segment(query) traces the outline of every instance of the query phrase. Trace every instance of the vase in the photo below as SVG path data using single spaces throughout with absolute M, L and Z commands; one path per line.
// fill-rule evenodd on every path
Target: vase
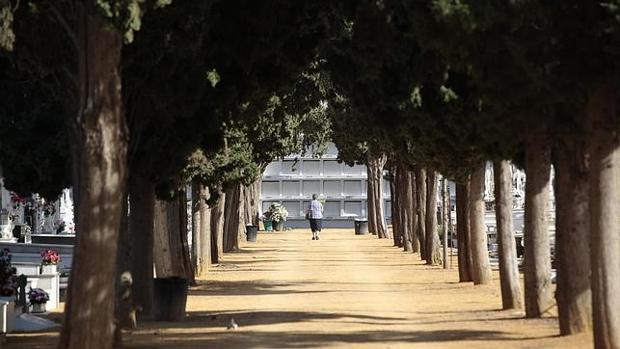
M 15 310 L 15 296 L 9 297 L 0 297 L 0 332 L 4 332 L 6 333 L 11 332 L 14 328 L 15 319 L 16 315 Z
M 46 312 L 46 303 L 33 303 L 32 306 L 32 313 L 42 313 Z
M 49 264 L 47 265 L 43 264 L 45 265 L 41 265 L 41 275 L 53 275 L 57 273 L 57 265 L 53 264 Z

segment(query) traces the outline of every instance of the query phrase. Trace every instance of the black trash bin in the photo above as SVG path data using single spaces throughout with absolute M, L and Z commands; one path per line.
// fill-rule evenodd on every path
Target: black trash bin
M 252 242 L 256 242 L 257 240 L 258 226 L 252 225 L 246 225 L 246 235 L 247 241 Z
M 354 223 L 355 225 L 355 234 L 358 235 L 363 235 L 368 234 L 368 220 L 366 219 L 355 219 Z
M 155 321 L 180 321 L 185 317 L 187 296 L 189 283 L 187 279 L 178 277 L 172 277 L 168 278 L 158 278 L 154 279 L 154 294 L 153 313 Z

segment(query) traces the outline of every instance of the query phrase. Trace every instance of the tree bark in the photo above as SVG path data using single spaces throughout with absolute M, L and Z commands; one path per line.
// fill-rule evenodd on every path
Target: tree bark
M 224 216 L 226 197 L 225 193 L 220 193 L 220 196 L 217 202 L 211 210 L 211 219 L 210 223 L 211 229 L 211 259 L 213 265 L 219 263 L 223 255 L 224 226 Z
M 392 221 L 392 234 L 395 247 L 403 247 L 403 244 L 401 230 L 402 230 L 401 225 L 402 225 L 400 213 L 401 211 L 400 194 L 399 192 L 400 186 L 398 182 L 399 181 L 398 166 L 393 161 L 390 171 L 391 171 L 390 186 L 391 197 L 392 205 L 391 203 Z
M 191 186 L 192 202 L 192 233 L 191 256 L 192 265 L 195 275 L 201 275 L 201 267 L 199 257 L 199 252 L 201 248 L 202 239 L 201 232 L 201 215 L 200 213 L 202 204 L 200 194 L 202 185 L 196 181 L 193 181 Z
M 445 177 L 442 180 L 441 193 L 442 191 L 442 212 L 443 248 L 443 268 L 448 269 L 449 256 L 448 255 L 448 237 L 450 230 L 450 197 L 448 181 Z
M 616 104 L 617 98 L 616 91 L 609 86 L 600 86 L 589 97 L 587 108 L 588 142 L 588 151 L 590 155 L 590 203 L 592 287 L 593 323 L 595 348 L 600 349 L 620 348 L 620 298 L 616 295 L 620 289 L 620 260 L 617 255 L 620 250 L 620 225 L 618 212 L 620 212 L 620 140 Z
M 469 195 L 470 201 L 470 244 L 470 248 L 472 259 L 472 279 L 475 285 L 488 284 L 491 282 L 491 272 L 488 254 L 486 225 L 484 220 L 485 216 L 484 188 L 485 176 L 485 165 L 481 164 L 474 172 L 471 176 L 470 191 Z
M 469 210 L 469 179 L 468 177 L 466 184 L 456 183 L 456 206 L 457 222 L 458 258 L 459 282 L 466 282 L 473 281 L 472 276 L 472 262 L 470 250 L 468 242 L 470 239 Z
M 212 260 L 211 255 L 211 243 L 212 239 L 211 237 L 212 233 L 211 228 L 211 210 L 207 204 L 207 200 L 209 199 L 210 195 L 208 188 L 202 186 L 200 195 L 202 203 L 199 211 L 201 217 L 200 221 L 201 241 L 200 248 L 198 252 L 200 264 L 200 276 L 204 276 L 205 273 L 207 273 Z
M 155 200 L 155 189 L 153 184 L 147 180 L 139 178 L 132 178 L 129 185 L 130 207 L 129 225 L 131 242 L 130 265 L 130 269 L 133 280 L 133 289 L 134 305 L 142 310 L 137 314 L 147 318 L 152 316 L 153 292 L 153 231 Z
M 116 303 L 115 313 L 116 315 L 116 322 L 114 342 L 114 347 L 122 347 L 122 329 L 127 328 L 137 328 L 136 316 L 132 291 L 133 281 L 129 267 L 131 250 L 132 249 L 128 219 L 129 207 L 126 193 L 123 202 L 117 252 Z
M 499 259 L 500 283 L 501 288 L 503 309 L 522 309 L 521 289 L 519 281 L 519 275 L 516 252 L 516 243 L 513 231 L 512 206 L 513 199 L 512 194 L 512 170 L 509 161 L 494 161 L 495 201 L 496 219 Z
M 556 301 L 561 335 L 568 335 L 590 330 L 592 325 L 592 298 L 590 280 L 591 265 L 590 260 L 590 247 L 587 243 L 590 239 L 589 194 L 586 151 L 585 145 L 576 140 L 559 140 L 553 152 L 555 175 L 556 221 L 556 243 L 555 256 L 557 275 Z
M 550 251 L 548 221 L 547 216 L 549 197 L 550 163 L 550 155 L 549 146 L 545 139 L 546 134 L 534 131 L 526 141 L 525 151 L 526 193 L 524 239 L 525 245 L 524 259 L 525 267 L 525 303 L 526 317 L 531 318 L 539 317 L 552 305 Z
M 239 237 L 242 233 L 242 229 L 244 228 L 244 213 L 243 184 L 238 184 L 226 191 L 226 196 L 224 216 L 224 227 L 223 248 L 223 252 L 230 252 L 239 250 Z
M 437 178 L 437 173 L 433 170 L 429 170 L 426 177 L 427 181 L 426 208 L 426 221 L 425 223 L 426 239 L 425 243 L 426 247 L 426 264 L 433 265 L 441 264 L 442 263 L 439 245 L 439 239 L 437 229 L 437 191 L 438 187 Z
M 413 247 L 411 227 L 412 220 L 411 216 L 416 213 L 412 211 L 411 198 L 410 175 L 408 169 L 402 164 L 400 164 L 397 172 L 398 180 L 398 190 L 399 209 L 400 231 L 402 243 L 404 251 L 409 252 L 413 252 Z
M 186 208 L 180 205 L 181 200 L 185 201 L 184 197 L 169 201 L 156 200 L 154 218 L 154 257 L 155 273 L 157 278 L 181 277 L 191 280 L 193 276 L 191 263 L 188 263 L 189 257 L 189 251 L 186 247 L 186 242 L 183 241 L 183 235 L 187 236 L 187 230 L 182 227 L 187 222 L 183 220 L 182 211 Z
M 79 186 L 76 200 L 78 208 L 76 241 L 63 325 L 59 345 L 64 348 L 112 348 L 114 340 L 114 321 L 117 244 L 127 177 L 127 130 L 122 108 L 120 69 L 120 57 L 122 46 L 122 36 L 118 31 L 112 30 L 100 16 L 89 14 L 82 5 L 77 20 L 84 25 L 79 26 L 78 37 L 81 45 L 78 49 L 78 67 L 77 80 L 79 101 L 77 114 L 68 121 L 72 132 L 72 152 L 78 161 L 74 163 L 74 185 Z
M 422 260 L 426 260 L 426 211 L 427 199 L 426 170 L 417 166 L 415 173 L 416 186 L 417 192 L 416 191 L 417 217 L 417 235 L 420 245 L 420 256 Z
M 211 260 L 211 243 L 210 210 L 206 202 L 209 197 L 208 189 L 199 183 L 195 182 L 192 185 L 192 262 L 195 275 L 202 277 L 208 271 Z
M 384 207 L 382 191 L 382 187 L 383 169 L 387 159 L 384 154 L 378 155 L 370 155 L 369 153 L 367 167 L 368 183 L 367 188 L 369 230 L 371 233 L 375 234 L 380 238 L 389 238 L 384 216 Z
M 409 239 L 412 244 L 412 253 L 420 253 L 420 241 L 417 235 L 417 204 L 416 200 L 417 195 L 416 180 L 415 173 L 412 169 L 408 168 L 407 171 L 407 189 L 406 193 L 407 197 L 407 203 L 406 207 L 408 214 L 408 227 Z

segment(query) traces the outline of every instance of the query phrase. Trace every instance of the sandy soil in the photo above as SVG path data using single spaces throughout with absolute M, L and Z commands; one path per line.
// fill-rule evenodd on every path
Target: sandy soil
M 500 311 L 501 304 L 497 274 L 492 286 L 476 286 L 458 283 L 458 270 L 425 266 L 417 255 L 405 253 L 391 246 L 391 241 L 379 240 L 372 236 L 355 236 L 352 230 L 325 230 L 320 241 L 311 241 L 309 231 L 291 231 L 283 233 L 260 233 L 258 243 L 244 243 L 242 252 L 227 255 L 224 262 L 213 269 L 208 278 L 190 291 L 187 321 L 176 323 L 151 322 L 142 324 L 139 330 L 125 334 L 126 346 L 133 348 L 409 348 L 592 348 L 591 334 L 560 338 L 553 308 L 545 319 L 525 320 L 522 313 Z M 56 333 L 12 334 L 7 339 L 9 348 L 49 348 L 49 343 L 55 341 Z M 235 330 L 226 330 L 232 318 L 240 326 Z

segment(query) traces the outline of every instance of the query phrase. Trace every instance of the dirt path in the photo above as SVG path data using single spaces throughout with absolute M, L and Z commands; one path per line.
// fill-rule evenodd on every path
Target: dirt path
M 459 284 L 457 271 L 425 266 L 416 255 L 406 254 L 391 246 L 391 241 L 377 239 L 371 236 L 354 236 L 351 230 L 326 230 L 319 241 L 311 241 L 309 232 L 264 233 L 259 235 L 259 243 L 243 243 L 243 252 L 227 255 L 223 264 L 215 268 L 208 279 L 192 290 L 188 302 L 189 318 L 181 323 L 149 323 L 139 330 L 125 336 L 127 347 L 209 348 L 425 348 L 591 348 L 591 335 L 558 337 L 557 319 L 523 320 L 522 314 L 498 311 L 501 305 L 497 278 L 494 286 L 474 286 L 470 284 Z M 232 317 L 240 327 L 236 330 L 226 330 Z M 15 343 L 16 337 L 10 336 L 9 343 Z

